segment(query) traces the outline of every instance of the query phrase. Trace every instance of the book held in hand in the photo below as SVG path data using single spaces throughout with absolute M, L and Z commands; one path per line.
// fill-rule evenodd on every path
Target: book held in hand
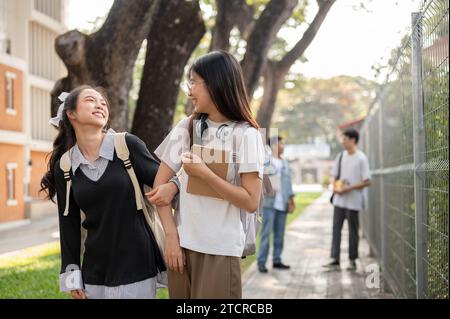
M 192 147 L 192 153 L 200 157 L 205 163 L 216 175 L 225 180 L 226 180 L 228 171 L 228 166 L 230 162 L 230 152 L 226 150 L 220 150 L 212 148 L 208 148 L 203 146 L 194 144 Z M 187 193 L 198 195 L 207 196 L 219 199 L 223 199 L 220 195 L 199 177 L 195 176 L 188 176 Z

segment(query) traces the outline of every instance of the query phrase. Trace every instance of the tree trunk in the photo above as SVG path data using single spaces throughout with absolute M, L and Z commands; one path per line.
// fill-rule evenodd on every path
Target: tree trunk
M 271 0 L 267 5 L 256 22 L 248 38 L 246 50 L 244 57 L 241 63 L 248 95 L 251 100 L 253 95 L 258 85 L 260 77 L 265 66 L 269 49 L 282 25 L 289 17 L 292 13 L 298 1 L 296 0 Z
M 233 15 L 233 8 L 238 1 L 234 0 L 216 0 L 217 10 L 217 15 L 215 20 L 215 24 L 212 30 L 212 37 L 211 42 L 210 51 L 218 50 L 220 49 L 228 51 L 230 46 L 229 39 L 231 31 L 234 26 Z
M 212 37 L 210 51 L 219 50 L 219 49 L 228 51 L 230 46 L 229 40 L 231 31 L 236 25 L 240 31 L 243 38 L 247 36 L 250 27 L 253 21 L 253 8 L 247 5 L 245 0 L 216 0 L 217 10 L 217 14 L 212 32 Z
M 237 26 L 241 33 L 241 37 L 246 38 L 253 24 L 253 7 L 247 5 L 246 0 L 216 0 L 217 10 L 217 15 L 215 20 L 215 24 L 211 32 L 212 33 L 212 37 L 209 51 L 220 50 L 229 51 L 230 47 L 229 39 L 233 27 Z M 189 98 L 184 105 L 184 113 L 188 116 L 192 114 L 193 110 L 193 104 Z
M 58 37 L 55 42 L 55 50 L 68 69 L 68 76 L 57 81 L 52 91 L 52 114 L 56 113 L 60 103 L 57 98 L 62 91 L 68 92 L 79 85 L 84 84 L 95 86 L 101 86 L 107 91 L 110 104 L 110 123 L 112 128 L 121 131 L 127 129 L 128 96 L 132 85 L 132 74 L 135 61 L 142 43 L 148 33 L 155 14 L 162 0 L 115 0 L 106 20 L 100 30 L 90 35 L 85 35 L 76 30 L 70 31 Z
M 269 129 L 272 117 L 275 107 L 275 103 L 277 98 L 278 92 L 284 80 L 284 75 L 280 71 L 276 69 L 276 66 L 274 62 L 269 60 L 266 65 L 263 76 L 264 76 L 264 93 L 263 97 L 257 117 L 257 121 L 260 127 L 264 128 Z
M 171 129 L 181 80 L 186 63 L 206 31 L 198 1 L 175 0 L 175 1 L 164 1 L 161 5 L 147 38 L 147 51 L 138 100 L 133 122 L 132 132 L 144 140 L 149 150 L 153 151 L 161 142 Z
M 291 67 L 304 53 L 313 40 L 335 0 L 326 0 L 319 2 L 320 6 L 318 11 L 312 22 L 304 33 L 302 37 L 290 51 L 279 61 L 268 61 L 264 74 L 264 92 L 262 102 L 258 111 L 257 120 L 261 127 L 269 128 L 271 123 L 272 117 L 275 109 L 278 92 L 284 82 L 284 78 L 288 73 Z

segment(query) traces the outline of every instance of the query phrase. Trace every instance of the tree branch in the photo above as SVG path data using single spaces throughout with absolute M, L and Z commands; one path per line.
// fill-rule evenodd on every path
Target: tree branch
M 134 64 L 142 42 L 147 35 L 155 14 L 162 0 L 115 0 L 107 18 L 102 27 L 95 33 L 91 35 L 85 35 L 76 30 L 70 31 L 56 38 L 54 48 L 68 69 L 68 76 L 57 81 L 52 91 L 52 113 L 54 114 L 59 106 L 58 95 L 63 91 L 69 91 L 81 84 L 87 84 L 95 86 L 103 86 L 109 95 L 111 107 L 110 112 L 110 123 L 113 128 L 119 130 L 127 130 L 128 94 L 132 85 L 132 73 Z
M 292 65 L 302 56 L 315 37 L 331 7 L 334 4 L 335 0 L 321 0 L 319 3 L 319 9 L 312 22 L 304 33 L 302 37 L 290 51 L 279 61 L 275 61 L 269 60 L 266 65 L 264 72 L 264 92 L 261 104 L 257 116 L 257 120 L 261 127 L 269 128 L 275 108 L 278 92 L 283 84 L 284 79 Z
M 318 11 L 315 16 L 313 20 L 304 33 L 302 37 L 290 51 L 277 63 L 277 67 L 287 73 L 292 65 L 303 55 L 305 51 L 309 46 L 315 37 L 322 24 L 335 0 L 322 0 Z
M 246 34 L 253 20 L 253 8 L 247 5 L 245 0 L 216 0 L 217 10 L 217 15 L 215 21 L 215 25 L 212 31 L 212 39 L 210 49 L 210 51 L 221 49 L 224 50 L 229 50 L 229 41 L 231 30 L 237 25 L 242 35 Z
M 249 97 L 251 98 L 257 86 L 263 69 L 266 62 L 268 51 L 282 25 L 292 13 L 297 3 L 297 0 L 271 0 L 267 5 L 256 22 L 248 38 L 246 52 L 241 63 Z

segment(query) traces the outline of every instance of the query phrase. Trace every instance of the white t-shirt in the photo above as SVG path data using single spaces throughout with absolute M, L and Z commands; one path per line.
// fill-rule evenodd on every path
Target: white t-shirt
M 361 183 L 365 180 L 369 180 L 370 178 L 369 162 L 365 154 L 362 151 L 358 150 L 356 152 L 350 155 L 347 151 L 344 151 L 342 156 L 341 165 L 340 179 L 343 183 L 345 185 L 349 186 Z M 343 208 L 359 211 L 363 209 L 363 189 L 353 190 L 342 195 L 335 194 L 333 198 L 333 205 Z M 335 161 L 332 174 L 336 177 L 338 173 L 339 154 Z
M 282 188 L 282 184 L 280 181 L 280 189 L 277 191 L 275 196 L 274 207 L 276 210 L 283 211 L 285 210 L 285 207 L 283 203 Z M 276 174 L 281 181 L 281 173 L 283 165 L 283 161 L 280 159 L 274 157 L 272 160 L 273 160 L 276 170 Z
M 175 220 L 179 234 L 181 247 L 198 252 L 216 255 L 234 256 L 238 257 L 242 256 L 245 242 L 245 235 L 240 218 L 240 209 L 227 201 L 206 196 L 191 194 L 186 192 L 189 177 L 183 169 L 179 177 L 181 186 L 179 212 L 175 214 Z M 181 153 L 190 150 L 188 126 L 189 119 L 187 118 L 178 123 L 155 151 L 156 155 L 176 173 L 182 168 Z M 239 173 L 257 172 L 262 180 L 264 164 L 264 146 L 261 135 L 258 130 L 252 127 L 247 127 L 243 133 L 238 153 Z M 235 122 L 217 123 L 207 119 L 208 129 L 203 133 L 202 145 L 217 149 L 229 150 L 231 154 L 233 149 L 230 135 L 235 124 L 237 129 L 245 126 Z M 235 165 L 231 162 L 228 166 L 227 181 L 234 184 L 235 176 Z M 217 129 L 224 124 L 229 125 L 221 131 Z

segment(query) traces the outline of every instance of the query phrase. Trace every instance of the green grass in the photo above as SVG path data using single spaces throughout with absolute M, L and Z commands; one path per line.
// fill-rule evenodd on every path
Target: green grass
M 169 299 L 168 289 L 166 288 L 161 288 L 157 290 L 157 299 Z
M 60 266 L 60 251 L 59 242 L 54 242 L 3 255 L 0 259 L 0 299 L 66 299 L 71 298 L 69 294 L 60 292 L 58 285 L 58 277 Z M 294 213 L 289 215 L 287 223 L 289 223 L 301 214 L 307 206 L 320 196 L 320 193 L 303 193 L 296 196 L 296 209 Z M 255 260 L 255 256 L 250 256 L 243 260 L 242 267 L 243 273 Z M 158 299 L 168 299 L 168 292 L 165 287 L 164 289 L 158 289 L 157 296 Z
M 293 213 L 288 215 L 287 222 L 287 226 L 302 213 L 305 209 L 308 206 L 312 203 L 318 198 L 319 198 L 322 193 L 320 192 L 310 192 L 306 193 L 301 193 L 296 195 L 295 200 L 296 208 Z M 241 269 L 242 273 L 244 273 L 256 259 L 256 255 L 252 255 L 242 260 Z M 256 241 L 257 245 L 257 251 L 259 244 L 259 234 L 258 232 Z
M 70 295 L 59 291 L 58 282 L 58 276 L 60 268 L 60 247 L 59 242 L 55 242 L 29 248 L 5 255 L 0 258 L 0 299 L 71 299 Z M 157 290 L 157 298 L 162 299 L 168 299 L 168 292 L 166 288 L 162 288 Z
M 42 299 L 40 298 L 54 299 L 69 298 L 69 295 L 59 291 L 58 282 L 58 277 L 60 266 L 60 250 L 58 242 L 56 242 L 29 248 L 20 251 L 5 255 L 0 258 L 0 299 L 8 298 L 9 299 L 19 299 L 23 298 L 30 299 Z

